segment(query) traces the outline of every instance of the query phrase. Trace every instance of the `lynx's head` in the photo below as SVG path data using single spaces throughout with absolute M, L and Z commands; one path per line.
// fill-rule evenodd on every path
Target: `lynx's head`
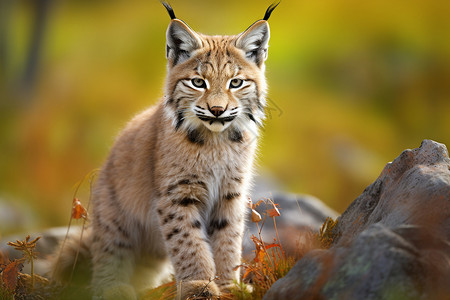
M 170 5 L 163 3 L 172 19 L 168 27 L 166 35 L 166 55 L 168 62 L 168 70 L 165 91 L 165 106 L 169 116 L 173 118 L 173 124 L 176 130 L 186 131 L 192 142 L 203 140 L 208 135 L 222 135 L 236 141 L 241 141 L 244 133 L 249 130 L 251 134 L 256 134 L 264 118 L 266 88 L 264 63 L 267 58 L 270 32 L 267 20 L 277 5 L 271 5 L 267 10 L 263 19 L 257 21 L 239 35 L 231 36 L 208 36 L 193 31 L 184 21 L 177 19 Z

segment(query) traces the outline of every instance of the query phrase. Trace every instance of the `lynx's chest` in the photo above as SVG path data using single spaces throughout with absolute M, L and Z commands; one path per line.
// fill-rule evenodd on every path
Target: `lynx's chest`
M 216 139 L 206 140 L 201 145 L 193 143 L 186 139 L 177 139 L 177 141 L 167 141 L 173 143 L 167 144 L 161 152 L 160 167 L 159 169 L 162 174 L 171 184 L 180 183 L 192 183 L 191 187 L 187 188 L 195 189 L 197 185 L 206 187 L 206 196 L 209 204 L 213 204 L 217 201 L 225 196 L 231 186 L 239 185 L 244 187 L 251 172 L 256 144 L 256 140 L 251 140 L 246 137 L 242 142 L 234 142 L 214 137 Z M 235 187 L 241 190 L 241 187 Z

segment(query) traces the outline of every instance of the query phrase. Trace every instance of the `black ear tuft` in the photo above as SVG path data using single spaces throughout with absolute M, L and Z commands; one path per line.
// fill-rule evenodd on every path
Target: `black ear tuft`
M 266 21 L 270 18 L 271 14 L 275 8 L 279 5 L 281 1 L 277 3 L 278 4 L 273 3 L 270 5 L 266 11 L 265 15 L 264 16 L 263 20 L 267 20 Z
M 161 2 L 164 6 L 168 12 L 170 17 L 171 17 L 172 20 L 176 18 L 176 17 L 174 13 L 173 9 L 169 3 L 164 1 L 161 1 Z

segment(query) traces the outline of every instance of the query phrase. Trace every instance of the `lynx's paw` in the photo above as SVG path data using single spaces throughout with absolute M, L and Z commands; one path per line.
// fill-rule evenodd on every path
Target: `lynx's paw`
M 210 299 L 215 299 L 220 296 L 220 291 L 215 282 L 202 280 L 193 280 L 191 281 L 186 281 L 181 283 L 181 290 L 178 290 L 178 293 L 181 294 L 181 299 L 188 299 L 198 297 L 204 297 Z
M 104 289 L 101 297 L 97 298 L 94 297 L 93 299 L 112 300 L 137 300 L 137 296 L 135 291 L 133 287 L 131 285 L 123 283 L 119 283 L 119 284 L 114 285 Z

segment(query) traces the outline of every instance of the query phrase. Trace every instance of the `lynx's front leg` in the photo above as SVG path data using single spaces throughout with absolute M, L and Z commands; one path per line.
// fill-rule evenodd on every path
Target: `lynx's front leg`
M 208 228 L 208 234 L 211 240 L 216 269 L 216 274 L 219 278 L 217 283 L 221 290 L 228 292 L 233 285 L 233 281 L 239 281 L 239 269 L 237 268 L 241 263 L 241 259 L 242 239 L 244 228 L 245 200 L 237 189 L 233 189 L 224 194 L 213 212 Z M 230 188 L 232 185 L 228 185 Z
M 178 293 L 181 293 L 181 298 L 184 299 L 190 296 L 219 296 L 219 290 L 213 281 L 215 274 L 215 267 L 211 249 L 205 231 L 205 226 L 204 221 L 200 212 L 205 210 L 205 199 L 207 192 L 205 183 L 199 180 L 197 176 L 192 174 L 183 179 L 177 181 L 168 186 L 166 191 L 162 192 L 166 195 L 161 198 L 158 204 L 157 210 L 167 251 L 171 259 L 175 272 L 178 288 Z

